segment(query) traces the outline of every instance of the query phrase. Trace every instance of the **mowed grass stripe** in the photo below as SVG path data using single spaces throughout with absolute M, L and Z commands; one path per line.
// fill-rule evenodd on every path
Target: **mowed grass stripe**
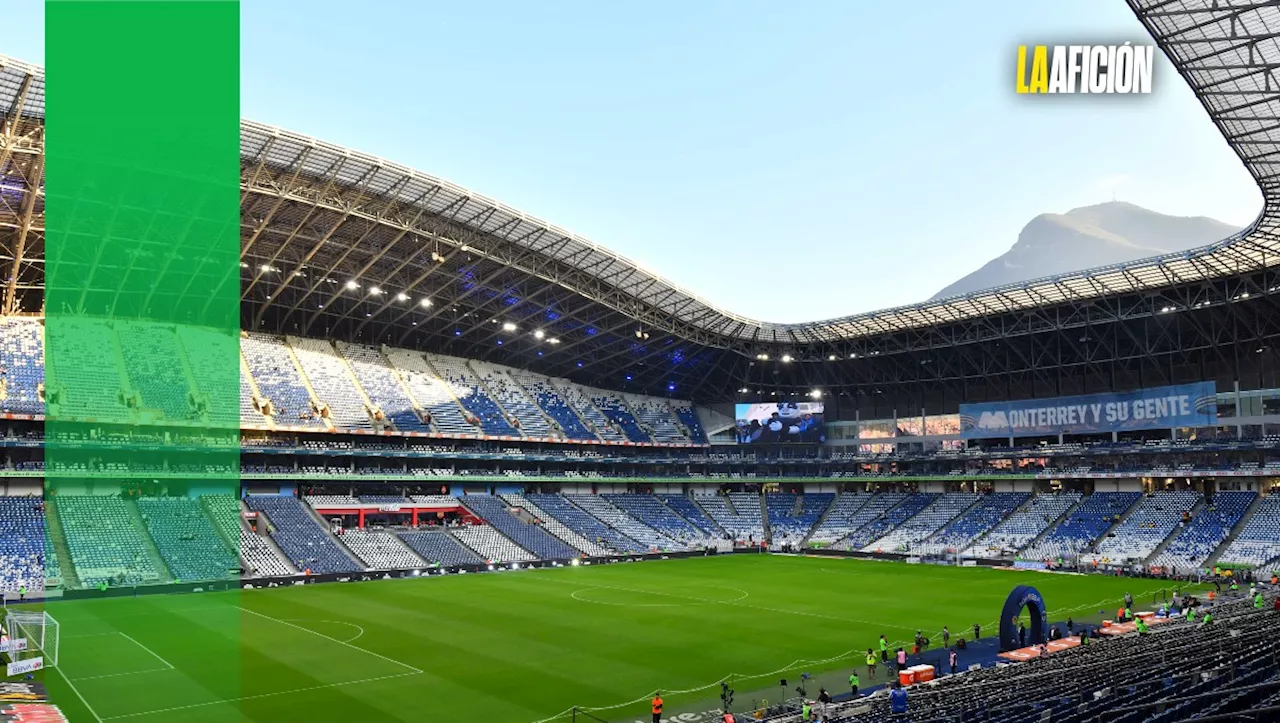
M 209 595 L 140 598 L 129 606 L 97 601 L 58 604 L 66 636 L 123 630 L 173 664 L 182 686 L 167 687 L 140 674 L 114 680 L 125 685 L 83 686 L 87 700 L 105 716 L 169 709 L 132 720 L 204 721 L 371 720 L 477 719 L 502 723 L 534 723 L 576 706 L 609 709 L 606 720 L 644 718 L 645 702 L 616 707 L 662 689 L 672 712 L 714 706 L 718 680 L 734 673 L 740 702 L 757 690 L 776 696 L 776 671 L 800 660 L 791 678 L 803 671 L 840 677 L 861 658 L 812 663 L 871 646 L 881 632 L 905 641 L 918 627 L 932 634 L 947 623 L 955 636 L 969 635 L 972 622 L 982 622 L 985 637 L 1011 587 L 1027 581 L 1043 592 L 1052 611 L 1081 606 L 1112 610 L 1127 590 L 1144 603 L 1163 582 L 790 557 L 739 556 L 246 591 L 236 596 Z M 224 690 L 208 681 L 229 646 L 236 647 L 242 691 Z M 421 675 L 385 678 L 408 670 L 339 643 L 355 632 L 340 625 L 359 625 L 365 633 L 351 645 L 423 671 Z M 224 697 L 241 699 L 209 706 Z

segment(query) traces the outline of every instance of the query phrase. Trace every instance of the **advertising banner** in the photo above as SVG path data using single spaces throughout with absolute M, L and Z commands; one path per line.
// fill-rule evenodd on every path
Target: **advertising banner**
M 40 670 L 43 668 L 43 657 L 37 657 L 35 658 L 27 659 L 9 663 L 7 667 L 7 675 L 11 677 Z
M 994 403 L 964 404 L 960 407 L 961 435 L 966 438 L 981 438 L 1031 436 L 1066 434 L 1094 434 L 1133 430 L 1213 426 L 1217 424 L 1216 387 L 1212 381 L 1192 384 L 1147 389 L 1117 394 L 1100 394 Z

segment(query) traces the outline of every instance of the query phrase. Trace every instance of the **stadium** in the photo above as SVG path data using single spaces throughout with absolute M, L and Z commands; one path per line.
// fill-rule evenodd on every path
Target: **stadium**
M 1280 89 L 1274 88 L 1280 8 L 1270 3 L 1129 0 L 1129 5 L 1261 188 L 1265 208 L 1246 230 L 1200 249 L 849 317 L 797 324 L 766 323 L 730 313 L 596 243 L 427 173 L 255 121 L 240 122 L 239 399 L 220 398 L 209 353 L 221 338 L 200 325 L 121 322 L 77 311 L 75 343 L 46 356 L 45 69 L 0 55 L 0 263 L 8 266 L 0 320 L 0 591 L 5 603 L 3 708 L 46 697 L 68 721 L 478 720 L 508 723 L 765 720 L 770 721 L 1208 721 L 1280 719 L 1280 263 Z M 62 259 L 108 279 L 133 260 Z M 192 286 L 146 302 L 186 307 L 207 291 Z

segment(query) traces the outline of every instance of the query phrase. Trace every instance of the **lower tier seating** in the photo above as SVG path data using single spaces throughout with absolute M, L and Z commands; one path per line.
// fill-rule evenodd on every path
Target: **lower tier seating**
M 359 567 L 339 546 L 328 530 L 323 529 L 318 522 L 303 506 L 301 501 L 293 497 L 269 495 L 250 495 L 244 499 L 251 510 L 265 514 L 270 523 L 270 535 L 300 571 L 310 570 L 314 573 L 334 573 L 359 571 Z

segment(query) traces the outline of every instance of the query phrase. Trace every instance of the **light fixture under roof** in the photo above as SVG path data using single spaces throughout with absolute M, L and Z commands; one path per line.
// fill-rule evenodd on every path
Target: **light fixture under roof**
M 354 280 L 350 280 L 346 282 L 346 289 L 353 290 L 359 288 L 359 284 Z
M 424 307 L 429 307 L 433 304 L 429 298 L 424 298 L 420 300 L 420 305 Z
M 397 300 L 402 301 L 400 302 L 406 301 L 410 298 L 408 295 L 402 292 L 397 294 Z
M 370 288 L 369 293 L 376 296 L 380 295 L 384 292 L 378 287 L 374 286 Z
M 504 322 L 502 326 L 504 331 L 511 332 L 516 331 L 517 327 L 516 324 L 509 322 Z
M 535 338 L 540 340 L 544 338 L 545 334 L 544 330 L 537 330 L 533 333 Z

